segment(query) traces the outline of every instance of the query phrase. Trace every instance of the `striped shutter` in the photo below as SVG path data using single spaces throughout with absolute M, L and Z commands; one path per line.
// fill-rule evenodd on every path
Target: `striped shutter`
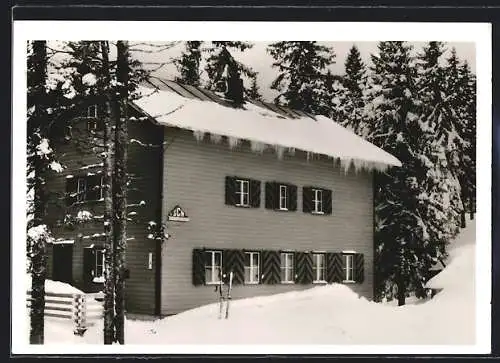
M 354 270 L 355 278 L 354 278 L 357 283 L 363 283 L 364 279 L 364 255 L 362 254 L 355 254 L 353 258 L 354 260 Z
M 343 265 L 342 256 L 340 253 L 327 253 L 327 281 L 330 283 L 338 283 L 343 281 L 343 270 L 342 263 Z
M 76 176 L 71 178 L 66 178 L 66 205 L 69 206 L 75 203 L 76 201 L 77 184 L 77 180 Z M 75 196 L 71 196 L 71 194 L 75 194 Z
M 313 209 L 313 191 L 311 187 L 303 187 L 303 212 L 308 213 L 310 213 Z
M 261 252 L 260 256 L 261 258 L 261 277 L 262 283 L 267 284 L 279 284 L 281 279 L 280 274 L 280 266 L 281 268 L 280 253 L 277 251 L 273 251 L 265 250 Z
M 249 181 L 250 195 L 250 206 L 254 208 L 259 208 L 260 206 L 261 185 L 261 182 L 256 180 L 251 180 Z
M 313 261 L 311 253 L 302 252 L 298 252 L 295 254 L 296 258 L 296 268 L 295 270 L 297 283 L 303 284 L 307 284 L 312 283 L 314 277 L 313 270 Z
M 233 271 L 233 284 L 244 284 L 244 272 L 245 256 L 244 251 L 235 249 L 229 249 L 227 250 L 223 250 L 223 264 L 224 272 L 228 277 L 231 271 Z
M 332 191 L 327 189 L 323 189 L 323 209 L 324 213 L 328 215 L 332 214 Z
M 192 262 L 192 281 L 195 286 L 201 285 L 205 285 L 205 270 L 204 261 L 205 255 L 204 257 L 205 251 L 202 249 L 193 249 Z
M 297 186 L 293 185 L 288 185 L 289 199 L 289 203 L 288 207 L 289 211 L 296 211 L 297 209 Z
M 235 199 L 236 183 L 236 179 L 234 177 L 226 176 L 225 181 L 225 204 L 228 205 L 234 205 L 236 204 Z
M 277 186 L 278 184 L 274 182 L 266 182 L 265 187 L 265 208 L 268 209 L 275 209 L 279 200 L 277 192 Z

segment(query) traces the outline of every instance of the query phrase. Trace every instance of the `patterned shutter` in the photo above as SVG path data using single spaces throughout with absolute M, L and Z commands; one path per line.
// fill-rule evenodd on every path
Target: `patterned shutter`
M 308 213 L 310 213 L 313 209 L 313 202 L 312 204 L 313 199 L 312 194 L 313 196 L 313 192 L 311 187 L 303 187 L 303 212 Z
M 250 180 L 249 184 L 250 190 L 250 206 L 254 208 L 259 208 L 260 206 L 261 185 L 261 182 L 256 180 Z
M 275 209 L 278 198 L 276 192 L 277 184 L 274 182 L 266 182 L 265 187 L 265 208 L 268 209 Z
M 265 250 L 260 253 L 261 263 L 261 279 L 262 283 L 267 284 L 276 284 L 280 283 L 280 268 L 281 264 L 280 257 L 280 253 L 277 251 L 273 251 Z
M 327 281 L 330 283 L 337 283 L 342 282 L 343 278 L 342 254 L 338 253 L 327 253 Z
M 193 249 L 192 262 L 192 281 L 195 286 L 201 285 L 205 285 L 205 272 L 204 257 L 205 251 L 202 249 Z
M 227 277 L 232 270 L 233 272 L 233 284 L 240 284 L 244 283 L 244 271 L 245 255 L 243 250 L 237 250 L 229 249 L 223 251 L 223 266 L 224 272 Z
M 234 177 L 226 176 L 225 181 L 225 204 L 228 205 L 234 205 L 236 204 L 235 199 L 236 183 L 236 179 Z
M 77 184 L 77 180 L 76 176 L 71 178 L 66 178 L 66 205 L 69 206 L 75 203 L 76 201 Z M 71 195 L 74 194 L 73 196 Z
M 355 254 L 353 258 L 354 260 L 354 272 L 355 278 L 354 278 L 357 283 L 363 283 L 364 279 L 364 258 L 363 254 Z
M 327 189 L 324 189 L 323 192 L 323 209 L 324 213 L 328 215 L 332 214 L 332 191 Z
M 289 197 L 289 203 L 288 207 L 289 211 L 296 211 L 297 209 L 297 186 L 293 185 L 288 185 Z
M 296 282 L 302 284 L 307 284 L 312 283 L 314 275 L 313 274 L 313 261 L 311 253 L 302 252 L 298 252 L 295 254 L 296 258 Z

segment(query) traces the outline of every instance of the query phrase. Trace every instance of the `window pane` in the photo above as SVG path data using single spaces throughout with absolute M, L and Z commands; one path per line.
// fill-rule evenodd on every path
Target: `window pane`
M 281 280 L 283 281 L 287 281 L 287 270 L 283 268 L 281 270 Z
M 214 252 L 215 256 L 215 265 L 219 267 L 221 266 L 222 254 L 219 252 Z
M 254 253 L 252 254 L 252 258 L 253 262 L 252 265 L 258 267 L 259 265 L 259 255 L 258 253 Z
M 286 259 L 287 257 L 285 253 L 281 253 L 281 267 L 284 268 L 286 264 Z
M 253 282 L 258 282 L 259 280 L 259 270 L 256 266 L 254 269 L 253 267 Z
M 247 267 L 246 266 L 244 270 L 245 276 L 245 282 L 250 282 L 250 269 Z

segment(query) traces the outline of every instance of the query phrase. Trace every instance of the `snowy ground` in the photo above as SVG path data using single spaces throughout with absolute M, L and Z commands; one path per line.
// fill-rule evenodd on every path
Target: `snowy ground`
M 335 284 L 312 288 L 308 290 L 240 300 L 231 302 L 230 316 L 228 320 L 218 320 L 218 304 L 211 304 L 170 317 L 154 321 L 126 320 L 126 343 L 131 344 L 274 344 L 315 344 L 334 345 L 351 344 L 374 345 L 380 344 L 399 345 L 471 345 L 475 343 L 474 253 L 475 241 L 475 223 L 471 223 L 451 247 L 450 263 L 443 272 L 435 277 L 430 284 L 444 289 L 431 300 L 417 301 L 410 299 L 408 305 L 399 308 L 392 303 L 379 304 L 360 298 L 346 286 Z M 72 335 L 71 323 L 47 317 L 46 334 L 46 344 L 59 343 L 75 343 L 102 344 L 102 322 L 89 329 L 83 338 Z

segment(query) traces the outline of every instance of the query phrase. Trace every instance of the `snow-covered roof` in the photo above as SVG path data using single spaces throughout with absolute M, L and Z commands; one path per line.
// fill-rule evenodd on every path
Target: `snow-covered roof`
M 152 84 L 140 86 L 138 90 L 141 96 L 134 104 L 162 125 L 191 130 L 199 137 L 209 133 L 216 140 L 223 136 L 228 137 L 230 145 L 235 146 L 238 140 L 249 140 L 253 149 L 260 150 L 266 145 L 277 148 L 301 150 L 310 153 L 324 155 L 340 160 L 345 170 L 353 164 L 357 168 L 377 169 L 383 170 L 390 166 L 401 166 L 401 161 L 333 121 L 323 116 L 315 116 L 302 112 L 258 101 L 247 101 L 240 107 L 233 107 L 231 103 L 216 93 L 199 88 L 180 84 L 176 82 L 154 79 Z

